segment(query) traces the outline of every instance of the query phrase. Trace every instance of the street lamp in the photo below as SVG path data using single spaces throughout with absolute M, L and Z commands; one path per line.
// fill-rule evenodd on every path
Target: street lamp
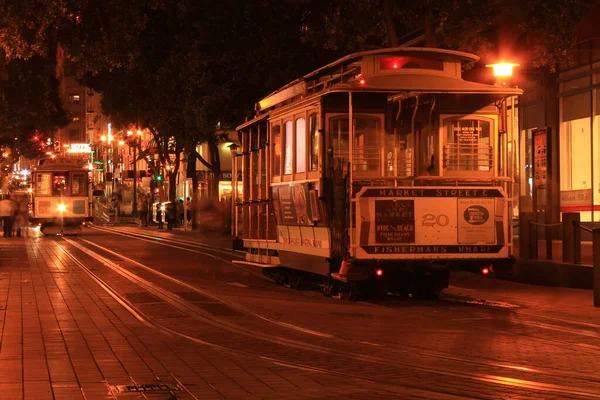
M 500 62 L 495 64 L 488 64 L 485 66 L 493 69 L 493 73 L 496 78 L 496 84 L 500 86 L 507 86 L 509 83 L 512 76 L 514 67 L 520 66 L 520 64 L 514 63 L 504 62 Z

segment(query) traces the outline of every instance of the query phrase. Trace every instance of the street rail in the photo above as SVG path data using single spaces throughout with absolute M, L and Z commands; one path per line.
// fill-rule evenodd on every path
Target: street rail
M 217 328 L 272 344 L 279 345 L 337 357 L 356 362 L 366 362 L 385 366 L 391 369 L 407 368 L 442 376 L 509 386 L 520 388 L 592 398 L 600 398 L 600 391 L 585 390 L 574 387 L 552 384 L 485 373 L 466 373 L 449 369 L 424 367 L 418 363 L 399 362 L 372 355 L 359 354 L 354 351 L 334 350 L 330 346 L 316 345 L 296 340 L 273 336 L 241 326 L 211 315 L 173 293 L 166 291 L 134 274 L 118 264 L 70 239 L 62 238 L 69 244 L 99 261 L 103 264 L 187 314 L 199 318 Z M 379 380 L 364 376 L 320 367 L 307 362 L 313 360 L 312 356 L 302 362 L 281 360 L 279 353 L 275 351 L 275 356 L 266 355 L 262 352 L 255 352 L 218 344 L 213 341 L 208 341 L 167 327 L 155 321 L 103 281 L 63 245 L 57 244 L 61 250 L 71 258 L 106 291 L 139 320 L 162 331 L 192 340 L 196 342 L 240 354 L 249 355 L 283 365 L 385 384 L 425 390 L 417 386 Z M 562 372 L 554 372 L 521 366 L 517 371 L 557 377 L 566 375 Z M 460 359 L 461 362 L 468 362 L 481 365 L 487 369 L 500 368 L 508 371 L 516 367 L 512 366 Z M 142 268 L 142 264 L 130 259 L 126 260 L 122 254 L 110 251 L 112 255 L 117 255 L 128 262 L 133 262 Z M 600 383 L 592 377 L 582 377 L 578 374 L 576 378 L 585 379 L 589 383 Z M 431 392 L 448 393 L 444 391 L 426 389 Z M 324 339 L 342 339 L 335 337 L 320 337 Z M 103 248 L 89 241 L 83 241 L 98 247 Z M 360 346 L 353 342 L 355 349 Z M 189 284 L 187 289 L 194 289 Z M 372 346 L 368 352 L 372 354 Z M 212 295 L 204 291 L 203 294 Z M 424 353 L 420 355 L 432 356 Z M 386 348 L 386 353 L 390 350 Z

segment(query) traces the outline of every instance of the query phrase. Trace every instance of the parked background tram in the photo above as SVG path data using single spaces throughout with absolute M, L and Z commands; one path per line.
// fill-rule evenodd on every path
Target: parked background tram
M 80 160 L 61 158 L 42 159 L 32 172 L 33 193 L 30 222 L 40 226 L 41 232 L 45 234 L 73 234 L 80 233 L 82 224 L 88 221 L 92 221 L 91 194 L 89 180 L 89 172 L 86 165 Z
M 327 294 L 342 289 L 352 295 L 359 283 L 373 283 L 381 290 L 436 297 L 447 285 L 450 267 L 475 268 L 512 264 L 512 158 L 503 110 L 507 103 L 523 92 L 519 89 L 467 81 L 462 78 L 462 64 L 479 61 L 477 56 L 461 52 L 426 48 L 394 48 L 357 53 L 345 57 L 292 82 L 258 102 L 254 118 L 238 127 L 242 146 L 233 159 L 233 171 L 241 164 L 243 191 L 233 195 L 238 202 L 234 220 L 247 252 L 246 262 L 270 267 L 276 278 L 297 287 L 307 278 L 318 278 Z

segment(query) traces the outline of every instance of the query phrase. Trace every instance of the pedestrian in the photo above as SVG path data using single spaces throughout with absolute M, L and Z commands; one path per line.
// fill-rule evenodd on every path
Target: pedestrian
M 140 195 L 138 198 L 138 206 L 137 204 L 140 222 L 140 225 L 145 227 L 147 226 L 148 212 L 148 200 L 147 200 L 145 195 Z
M 3 200 L 0 200 L 0 217 L 2 218 L 4 237 L 8 238 L 12 236 L 12 228 L 14 215 L 15 211 L 14 202 L 10 198 L 8 194 Z
M 185 213 L 183 199 L 179 199 L 176 206 L 177 215 L 178 221 L 178 225 L 181 227 L 185 226 L 184 225 Z
M 14 227 L 13 227 L 17 237 L 21 237 L 23 228 L 27 227 L 28 223 L 28 198 L 24 196 L 20 196 L 15 199 L 15 218 Z
M 111 197 L 112 206 L 114 211 L 115 219 L 115 223 L 116 221 L 117 223 L 120 212 L 121 197 L 120 193 L 114 191 Z
M 193 204 L 190 197 L 187 197 L 185 207 L 186 211 L 186 215 L 187 225 L 191 227 L 190 228 L 191 230 L 192 214 L 192 204 Z
M 177 207 L 175 203 L 173 202 L 169 202 L 166 204 L 165 211 L 165 217 L 167 224 L 167 230 L 172 230 L 173 226 L 177 223 Z

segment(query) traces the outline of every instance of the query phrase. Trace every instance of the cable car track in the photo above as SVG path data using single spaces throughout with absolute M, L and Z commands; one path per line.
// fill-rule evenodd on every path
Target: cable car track
M 425 367 L 404 362 L 391 361 L 382 357 L 353 353 L 342 350 L 332 350 L 331 348 L 281 337 L 276 337 L 252 330 L 245 326 L 240 326 L 210 315 L 176 295 L 159 288 L 155 285 L 142 279 L 119 265 L 69 239 L 62 239 L 80 250 L 85 249 L 89 256 L 93 257 L 108 267 L 114 270 L 177 308 L 188 312 L 219 329 L 224 329 L 230 332 L 273 344 L 291 347 L 309 352 L 329 355 L 361 362 L 383 365 L 389 368 L 397 368 L 402 367 L 444 376 L 511 386 L 526 389 L 534 389 L 543 391 L 595 398 L 600 398 L 600 392 L 582 391 L 573 387 L 564 386 L 487 374 L 469 374 L 450 370 Z M 366 379 L 364 377 L 333 370 L 328 370 L 317 366 L 284 360 L 278 358 L 225 346 L 180 332 L 178 332 L 155 321 L 118 293 L 85 266 L 73 253 L 57 243 L 60 249 L 72 259 L 105 290 L 141 322 L 154 327 L 164 332 L 177 335 L 206 345 L 260 358 L 266 360 L 294 367 L 359 379 Z M 421 353 L 422 356 L 434 357 L 466 363 L 477 364 L 490 368 L 499 368 L 506 370 L 524 371 L 559 377 L 565 375 L 565 371 L 553 372 L 519 366 L 513 366 L 460 359 L 453 357 L 441 357 L 437 355 Z M 572 375 L 570 377 L 600 384 L 594 377 L 588 377 L 581 375 Z M 333 337 L 321 337 L 325 339 L 332 339 Z M 410 350 L 398 350 L 406 353 Z M 368 351 L 372 353 L 373 346 Z M 379 383 L 390 384 L 383 381 Z M 407 385 L 400 386 L 415 387 Z
M 140 233 L 116 228 L 109 228 L 94 226 L 91 228 L 109 233 L 115 233 L 122 236 L 131 237 L 167 246 L 175 247 L 168 242 L 207 250 L 206 251 L 218 252 L 237 257 L 243 258 L 240 253 L 244 254 L 246 253 L 234 250 L 228 250 L 215 246 L 188 240 L 160 237 L 156 235 Z M 520 315 L 538 318 L 559 323 L 563 325 L 566 324 L 576 325 L 588 328 L 600 329 L 600 324 L 570 320 L 568 319 L 535 314 L 519 311 Z M 519 306 L 495 306 L 501 302 L 480 301 L 472 300 L 444 299 L 444 301 L 457 303 L 463 305 L 467 305 L 479 307 L 484 307 L 496 310 L 502 310 L 507 312 Z M 395 308 L 385 304 L 364 301 L 359 302 L 377 307 L 389 309 Z M 241 268 L 241 264 L 232 263 L 229 259 L 218 257 L 212 257 L 222 262 Z M 206 254 L 196 249 L 188 249 L 181 247 L 176 247 L 183 250 L 194 251 L 203 254 Z M 536 324 L 537 327 L 544 328 L 548 324 Z M 258 274 L 254 274 L 260 276 L 270 282 L 274 281 Z M 573 330 L 564 330 L 563 333 L 573 333 Z M 547 329 L 556 330 L 560 330 L 555 326 Z M 392 301 L 392 305 L 397 303 Z M 596 337 L 596 334 L 590 336 Z M 248 270 L 242 267 L 243 270 Z
M 239 253 L 232 250 L 224 250 L 218 247 L 187 240 L 160 237 L 113 228 L 103 228 L 95 227 L 95 229 L 138 239 L 197 253 L 208 255 L 215 259 L 240 268 L 253 274 L 272 282 L 269 278 L 249 270 L 224 258 L 213 255 L 207 251 L 219 252 L 229 255 L 233 253 L 239 257 Z M 281 321 L 277 321 L 255 312 L 237 303 L 221 299 L 217 300 L 225 303 L 229 306 L 243 312 L 277 325 L 316 336 L 328 337 L 355 343 L 361 343 L 361 340 L 356 340 L 346 336 L 341 336 L 317 331 Z M 589 330 L 581 330 L 564 327 L 566 320 L 560 318 L 561 326 L 531 321 L 512 320 L 512 322 L 536 328 L 572 335 L 597 338 L 600 334 Z M 543 337 L 508 329 L 496 328 L 495 331 L 501 331 L 508 334 L 537 339 L 563 347 L 568 345 L 578 349 L 584 348 L 600 353 L 600 347 L 583 343 L 566 343 L 562 340 Z M 500 307 L 487 306 L 487 303 L 467 302 L 460 300 L 446 299 L 450 301 L 463 305 L 489 308 L 499 312 L 507 313 L 511 311 Z M 406 349 L 422 351 L 421 347 L 408 345 L 400 347 L 397 343 L 385 343 L 385 347 L 401 351 L 410 351 Z M 395 310 L 395 308 L 368 301 L 362 301 L 361 303 L 390 310 Z M 600 325 L 585 323 L 580 323 L 576 321 L 568 321 L 572 324 L 600 329 Z M 523 313 L 527 317 L 532 317 L 554 321 L 555 317 L 548 317 Z M 429 356 L 444 358 L 449 356 L 443 355 L 433 355 L 428 352 Z M 212 293 L 202 290 L 203 295 L 215 296 Z M 306 291 L 300 291 L 296 293 L 306 294 L 311 293 Z M 92 242 L 88 243 L 101 248 L 103 247 Z M 179 243 L 193 248 L 180 247 Z M 177 245 L 169 244 L 174 241 Z M 117 254 L 122 258 L 126 256 Z M 198 290 L 195 286 L 192 290 Z M 403 312 L 411 312 L 404 309 Z

